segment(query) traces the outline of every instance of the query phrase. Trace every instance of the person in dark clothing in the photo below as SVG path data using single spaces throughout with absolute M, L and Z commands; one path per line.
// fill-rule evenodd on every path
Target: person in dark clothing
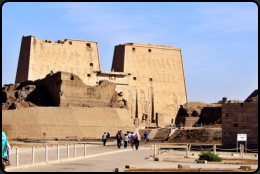
M 107 135 L 107 139 L 110 138 L 110 133 L 108 131 Z
M 105 146 L 107 138 L 106 131 L 102 137 L 103 145 Z
M 119 149 L 121 146 L 121 141 L 123 137 L 120 131 L 120 129 L 116 135 L 116 138 L 115 138 L 117 141 L 117 145 Z
M 136 148 L 136 150 L 138 150 L 139 144 L 140 140 L 141 142 L 141 137 L 139 133 L 140 132 L 136 132 L 134 139 L 134 143 Z

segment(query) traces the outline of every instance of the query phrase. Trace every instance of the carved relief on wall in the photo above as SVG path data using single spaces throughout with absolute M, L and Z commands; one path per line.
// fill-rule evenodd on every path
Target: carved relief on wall
M 172 57 L 171 61 L 171 65 L 173 68 L 174 70 L 175 68 L 175 61 Z
M 162 76 L 163 82 L 163 83 L 167 85 L 168 81 L 167 83 L 164 72 L 162 75 L 163 77 Z
M 148 67 L 151 69 L 152 68 L 151 65 L 151 61 L 149 57 L 147 60 Z
M 165 65 L 163 57 L 161 60 L 161 64 L 162 68 L 166 70 L 166 66 Z
M 149 79 L 144 76 L 146 75 L 143 75 L 139 78 L 141 78 L 140 81 L 141 85 L 144 86 L 145 86 L 146 82 L 146 81 Z
M 160 69 L 162 68 L 162 67 L 159 59 L 156 59 L 156 66 L 157 64 Z
M 176 82 L 175 78 L 173 74 L 171 74 L 171 78 L 174 86 L 176 86 Z
M 172 84 L 173 82 L 171 79 L 169 74 L 168 73 L 166 78 L 169 84 Z
M 145 101 L 145 95 L 144 90 L 140 89 L 141 98 L 140 99 L 139 103 L 140 103 L 142 107 L 141 108 L 141 113 L 145 113 L 144 109 Z
M 145 55 L 142 55 L 141 58 L 141 62 L 142 62 L 141 66 L 145 69 Z
M 166 59 L 166 64 L 167 68 L 171 70 L 172 69 L 168 56 Z
M 152 59 L 153 65 L 156 70 L 157 66 L 158 68 L 157 63 L 154 57 L 152 57 Z
M 157 82 L 160 84 L 162 84 L 162 80 L 159 73 L 157 73 Z
M 71 51 L 71 52 L 68 58 L 68 62 L 72 63 L 70 62 L 73 61 L 74 54 L 72 50 Z
M 136 61 L 137 66 L 141 66 L 141 60 L 139 56 L 137 55 L 136 54 L 134 61 L 135 59 L 135 63 Z
M 62 53 L 62 62 L 66 62 L 65 61 L 67 58 L 67 52 L 65 48 Z
M 87 51 L 85 51 L 82 59 L 82 63 L 87 64 L 88 62 L 88 56 Z
M 175 113 L 177 113 L 178 105 L 178 99 L 176 94 L 175 93 L 174 91 L 173 93 L 173 105 L 175 109 Z

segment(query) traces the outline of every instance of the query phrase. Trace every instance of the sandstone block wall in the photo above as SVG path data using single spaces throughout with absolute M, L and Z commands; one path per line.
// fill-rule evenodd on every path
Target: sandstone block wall
M 71 39 L 60 40 L 54 43 L 49 40 L 39 40 L 34 36 L 23 36 L 22 41 L 20 53 L 16 79 L 15 83 L 19 83 L 23 81 L 30 80 L 34 81 L 35 80 L 44 78 L 48 74 L 52 71 L 54 72 L 61 71 L 73 73 L 77 75 L 82 79 L 85 84 L 90 85 L 96 85 L 96 81 L 95 77 L 96 75 L 93 71 L 101 71 L 100 64 L 99 55 L 97 42 Z
M 247 134 L 247 147 L 253 149 L 259 148 L 258 147 L 258 103 L 226 103 L 228 104 L 223 104 L 222 109 L 222 143 L 223 147 L 230 148 L 236 148 L 237 136 L 237 134 Z M 238 141 L 241 143 L 246 144 L 243 142 Z
M 148 115 L 148 119 L 151 123 L 156 121 L 156 113 L 162 113 L 166 116 L 164 118 L 166 124 L 170 124 L 172 119 L 175 119 L 179 106 L 187 102 L 187 96 L 185 80 L 181 50 L 172 46 L 133 43 L 129 43 L 127 44 L 115 46 L 115 51 L 113 59 L 112 68 L 115 72 L 119 72 L 130 73 L 131 75 L 128 80 L 129 85 L 120 89 L 124 94 L 129 104 L 129 108 L 132 116 L 141 120 L 144 114 Z M 120 66 L 123 65 L 123 68 Z
M 90 137 L 101 138 L 104 132 L 110 132 L 111 136 L 115 136 L 117 132 L 120 128 L 123 132 L 130 131 L 134 132 L 135 128 L 129 114 L 126 109 L 106 108 L 93 108 L 71 107 L 66 108 L 62 107 L 35 107 L 31 108 L 12 110 L 2 110 L 2 129 L 6 134 L 8 138 L 12 138 L 43 137 L 43 132 L 47 133 L 46 138 L 64 138 L 67 136 Z

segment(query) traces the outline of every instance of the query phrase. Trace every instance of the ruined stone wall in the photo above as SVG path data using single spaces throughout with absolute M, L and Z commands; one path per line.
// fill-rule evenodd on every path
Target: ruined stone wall
M 39 40 L 34 36 L 23 36 L 22 41 L 20 53 L 16 79 L 15 83 L 19 83 L 26 80 L 35 80 L 44 78 L 48 74 L 52 71 L 54 72 L 60 71 L 73 73 L 77 75 L 82 79 L 85 84 L 90 85 L 96 85 L 96 75 L 93 71 L 101 71 L 97 42 L 91 41 L 78 40 L 70 39 L 60 40 L 54 43 L 49 40 Z
M 237 134 L 247 134 L 247 147 L 252 149 L 257 149 L 258 147 L 258 103 L 227 103 L 222 105 L 222 146 L 228 148 L 236 148 L 237 138 Z M 238 142 L 241 143 L 245 144 L 245 142 Z
M 117 96 L 117 92 L 115 90 L 116 86 L 117 85 L 113 83 L 108 81 L 100 81 L 98 85 L 94 86 L 89 86 L 85 85 L 81 79 L 76 75 L 69 73 L 62 73 L 61 78 L 62 82 L 60 94 L 60 106 L 64 107 L 71 106 L 81 106 L 90 107 L 88 106 L 97 107 L 108 107 L 112 105 L 111 101 L 114 96 Z
M 46 138 L 64 138 L 67 136 L 90 137 L 101 138 L 104 132 L 110 132 L 111 136 L 115 136 L 119 129 L 124 132 L 129 131 L 134 131 L 135 129 L 132 121 L 129 114 L 126 109 L 108 108 L 99 108 L 69 107 L 35 107 L 31 108 L 12 110 L 6 110 L 2 111 L 2 130 L 6 133 L 7 137 L 12 138 L 16 138 L 35 137 L 42 138 L 43 131 L 47 133 Z
M 170 124 L 172 119 L 175 119 L 179 106 L 187 102 L 187 96 L 184 73 L 181 50 L 172 46 L 154 45 L 149 44 L 129 43 L 131 44 L 120 45 L 116 46 L 113 61 L 112 68 L 116 72 L 122 72 L 121 62 L 124 62 L 123 72 L 132 74 L 128 78 L 129 85 L 121 89 L 128 101 L 131 114 L 133 117 L 141 119 L 144 113 L 148 115 L 148 120 L 155 120 L 155 113 L 164 113 L 164 120 L 166 124 Z
M 182 125 L 184 127 L 192 127 L 197 123 L 200 118 L 201 117 L 176 117 L 175 124 L 176 126 L 180 126 Z

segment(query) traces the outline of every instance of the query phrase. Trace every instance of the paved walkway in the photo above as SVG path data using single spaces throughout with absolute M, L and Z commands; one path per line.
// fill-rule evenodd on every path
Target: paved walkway
M 143 159 L 146 157 L 153 154 L 154 150 L 150 147 L 142 145 L 139 150 L 133 150 L 129 146 L 127 150 L 123 149 L 124 148 L 118 149 L 114 143 L 109 143 L 108 146 L 102 146 L 101 143 L 96 143 L 96 145 L 88 145 L 87 148 L 88 155 L 99 154 L 103 154 L 102 156 L 98 156 L 82 159 L 71 161 L 62 162 L 57 164 L 52 164 L 44 166 L 32 168 L 25 169 L 15 170 L 15 172 L 113 172 L 117 168 L 125 168 L 125 165 L 136 165 L 137 168 L 177 168 L 179 164 L 188 165 L 192 168 L 239 168 L 241 165 L 219 164 L 198 164 L 194 163 L 172 162 L 151 161 Z M 30 149 L 24 149 L 24 151 L 21 150 L 21 156 L 27 157 L 24 153 Z M 56 147 L 53 147 L 53 151 L 50 147 L 50 150 L 54 153 L 49 155 L 55 157 L 55 153 Z M 8 167 L 9 168 L 15 167 L 15 158 L 14 161 L 12 160 L 11 161 L 13 165 Z M 21 162 L 21 165 L 26 163 L 30 161 L 30 156 L 27 156 L 28 159 L 27 162 Z M 257 169 L 259 165 L 251 165 L 253 169 Z M 45 159 L 45 156 L 37 158 L 38 162 L 40 159 Z M 15 152 L 15 151 L 10 155 L 12 159 Z M 104 154 L 106 152 L 116 152 L 112 154 L 108 153 Z M 72 158 L 74 151 L 71 149 L 71 151 Z M 77 150 L 77 154 L 80 153 L 81 150 Z M 82 147 L 82 152 L 84 155 L 84 151 Z M 67 147 L 64 146 L 65 152 Z

